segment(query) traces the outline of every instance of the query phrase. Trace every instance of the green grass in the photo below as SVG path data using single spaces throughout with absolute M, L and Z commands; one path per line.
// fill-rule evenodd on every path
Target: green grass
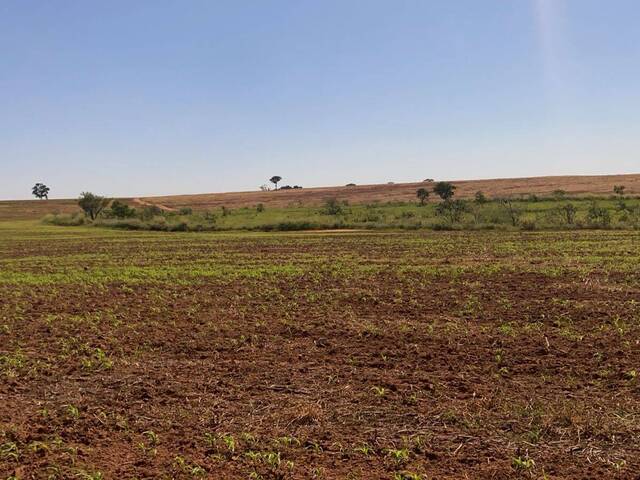
M 545 230 L 593 228 L 640 229 L 640 200 L 636 198 L 625 198 L 623 209 L 620 198 L 605 197 L 594 200 L 590 198 L 515 200 L 511 204 L 518 218 L 514 222 L 506 205 L 496 199 L 481 205 L 471 201 L 463 202 L 465 210 L 457 222 L 438 214 L 436 201 L 422 206 L 412 202 L 376 203 L 364 205 L 341 205 L 337 214 L 329 214 L 324 207 L 291 206 L 284 208 L 248 208 L 228 209 L 224 208 L 184 215 L 165 213 L 150 218 L 139 211 L 141 218 L 122 219 L 104 218 L 97 221 L 94 225 L 118 229 L 172 231 L 225 231 L 244 230 L 267 231 L 290 231 L 332 229 L 452 229 L 475 230 L 489 229 L 510 230 Z M 48 215 L 44 221 L 53 224 L 73 226 L 83 222 L 81 217 L 65 215 L 57 216 Z M 597 207 L 607 212 L 611 220 L 603 221 L 588 217 L 594 202 Z M 575 209 L 574 217 L 569 223 L 562 209 L 571 204 Z

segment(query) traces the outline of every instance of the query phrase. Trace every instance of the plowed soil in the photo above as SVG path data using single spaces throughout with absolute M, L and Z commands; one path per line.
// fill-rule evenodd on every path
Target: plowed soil
M 24 225 L 0 227 L 0 478 L 39 479 L 53 478 L 372 479 L 550 478 L 554 479 L 639 478 L 640 452 L 640 237 L 632 232 L 507 233 L 411 233 L 245 234 L 241 235 L 128 233 L 90 229 Z

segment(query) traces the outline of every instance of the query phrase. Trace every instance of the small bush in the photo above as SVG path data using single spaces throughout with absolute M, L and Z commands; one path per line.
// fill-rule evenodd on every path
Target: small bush
M 484 193 L 481 191 L 477 191 L 475 194 L 474 198 L 474 202 L 479 205 L 483 205 L 488 202 L 488 200 Z
M 78 226 L 86 224 L 86 217 L 82 213 L 78 212 L 73 214 L 49 214 L 45 216 L 42 220 L 43 223 L 60 226 Z
M 157 217 L 163 215 L 163 211 L 159 207 L 155 205 L 150 205 L 152 206 L 146 206 L 142 211 L 141 216 L 142 220 L 150 220 L 155 217 Z
M 327 215 L 338 215 L 343 213 L 343 205 L 346 205 L 346 202 L 341 203 L 335 198 L 328 198 L 325 202 L 323 213 Z
M 204 220 L 211 223 L 215 223 L 217 221 L 217 217 L 214 212 L 209 211 L 205 211 L 202 216 Z
M 590 207 L 588 211 L 587 218 L 591 226 L 605 228 L 609 227 L 611 223 L 611 216 L 609 211 L 605 208 L 601 207 L 595 202 L 593 202 Z
M 447 199 L 440 203 L 436 207 L 436 215 L 443 217 L 450 223 L 455 223 L 460 222 L 464 213 L 468 211 L 467 205 L 464 201 L 460 200 L 453 200 Z
M 318 225 L 311 222 L 305 221 L 290 221 L 288 222 L 281 222 L 274 224 L 267 224 L 256 227 L 257 230 L 264 231 L 297 231 L 318 229 L 320 227 Z
M 107 210 L 105 210 L 104 215 L 108 218 L 133 218 L 136 214 L 136 210 L 128 205 L 118 200 L 112 201 L 111 207 Z
M 179 215 L 185 216 L 194 214 L 193 213 L 193 209 L 190 207 L 183 207 L 179 209 Z

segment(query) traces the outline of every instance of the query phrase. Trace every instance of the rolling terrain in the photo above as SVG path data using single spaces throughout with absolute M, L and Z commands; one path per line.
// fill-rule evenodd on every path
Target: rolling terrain
M 418 188 L 429 187 L 430 182 L 416 182 L 414 183 L 402 183 L 305 188 L 293 190 L 232 192 L 161 196 L 121 199 L 134 206 L 157 205 L 166 210 L 190 207 L 196 210 L 203 210 L 223 207 L 231 208 L 250 207 L 261 203 L 266 206 L 277 207 L 300 206 L 315 206 L 323 204 L 327 198 L 336 198 L 354 204 L 400 201 L 415 201 L 415 193 Z M 636 195 L 640 194 L 640 174 L 577 176 L 557 176 L 478 180 L 452 180 L 457 187 L 456 198 L 471 198 L 479 190 L 489 197 L 519 196 L 529 194 L 549 195 L 558 190 L 563 190 L 569 195 L 579 196 L 590 195 L 610 195 L 615 185 L 625 185 L 627 194 Z M 74 198 L 64 200 L 46 200 L 0 201 L 0 219 L 38 219 L 48 213 L 71 213 L 78 210 Z

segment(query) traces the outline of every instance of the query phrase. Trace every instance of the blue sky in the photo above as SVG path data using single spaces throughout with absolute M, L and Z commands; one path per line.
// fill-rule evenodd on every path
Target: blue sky
M 286 183 L 313 186 L 408 181 L 545 175 L 640 172 L 640 3 L 636 0 L 401 0 L 63 1 L 0 0 L 0 198 L 27 198 L 36 180 L 50 184 L 53 197 L 73 197 L 86 190 L 113 196 L 255 190 L 273 174 L 281 175 Z

